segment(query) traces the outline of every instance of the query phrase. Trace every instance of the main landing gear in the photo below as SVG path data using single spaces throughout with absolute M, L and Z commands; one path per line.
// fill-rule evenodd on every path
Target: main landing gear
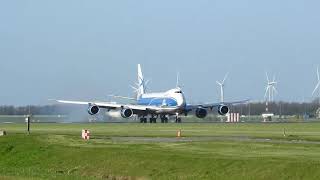
M 147 123 L 147 118 L 143 117 L 140 118 L 140 123 Z
M 169 118 L 165 115 L 160 115 L 161 124 L 162 123 L 167 123 L 169 122 Z M 157 120 L 158 116 L 156 115 L 152 116 L 149 118 L 149 123 L 157 123 Z M 140 117 L 140 123 L 146 123 L 148 122 L 146 117 L 144 116 L 142 117 Z M 180 121 L 181 123 L 181 120 Z
M 151 116 L 149 119 L 149 123 L 157 123 L 157 117 L 159 116 Z M 144 117 L 140 117 L 140 123 L 147 123 L 148 122 L 146 117 L 142 116 Z
M 150 123 L 157 123 L 157 116 L 152 116 L 149 120 Z
M 169 118 L 165 115 L 160 115 L 161 124 L 162 123 L 167 123 L 169 122 Z M 157 120 L 158 116 L 154 115 L 156 116 L 151 116 L 149 119 L 149 123 L 157 123 Z M 140 123 L 147 123 L 148 121 L 148 119 L 144 116 L 142 117 L 140 117 Z M 175 123 L 181 123 L 182 121 L 181 117 L 178 116 L 180 115 L 176 115 L 175 119 Z
M 168 123 L 168 119 L 169 120 L 165 115 L 161 115 L 160 117 L 161 121 L 161 123 Z

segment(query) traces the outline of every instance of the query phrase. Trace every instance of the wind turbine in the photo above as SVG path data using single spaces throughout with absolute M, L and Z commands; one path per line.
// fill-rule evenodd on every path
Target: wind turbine
M 224 92 L 225 82 L 227 78 L 229 73 L 227 73 L 224 78 L 222 82 L 216 81 L 216 82 L 220 88 L 220 101 L 223 102 L 224 102 Z
M 319 91 L 320 83 L 320 78 L 319 71 L 319 67 L 317 67 L 317 81 L 318 79 L 317 84 L 315 87 L 314 92 L 313 90 L 312 95 L 313 97 L 318 89 Z M 318 92 L 319 94 L 320 96 L 320 92 Z
M 143 92 L 147 92 L 148 88 L 149 83 L 150 85 L 151 80 L 143 80 L 141 84 L 137 83 L 136 82 L 134 87 L 134 85 L 130 85 L 131 88 L 133 89 L 134 93 L 137 97 L 138 99 L 139 95 L 139 93 L 141 90 L 140 88 L 142 84 L 143 86 Z
M 274 101 L 274 95 L 278 93 L 277 88 L 276 90 L 276 86 L 278 82 L 276 82 L 276 80 L 275 76 L 273 76 L 273 80 L 271 82 L 268 75 L 268 73 L 266 73 L 267 83 L 265 94 L 265 98 L 267 102 L 271 102 Z

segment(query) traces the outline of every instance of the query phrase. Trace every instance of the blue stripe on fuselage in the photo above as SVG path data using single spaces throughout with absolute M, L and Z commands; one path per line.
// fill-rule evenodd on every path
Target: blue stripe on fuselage
M 168 106 L 176 106 L 178 105 L 177 101 L 173 98 L 142 98 L 137 101 L 138 106 L 139 105 L 145 105 L 160 106 L 164 105 L 163 102 L 165 102 L 165 105 Z

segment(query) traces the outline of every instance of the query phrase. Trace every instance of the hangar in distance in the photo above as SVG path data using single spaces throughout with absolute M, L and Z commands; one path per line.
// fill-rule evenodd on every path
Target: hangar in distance
M 123 118 L 129 118 L 136 114 L 139 118 L 141 123 L 146 123 L 149 116 L 149 123 L 156 123 L 158 118 L 160 117 L 162 123 L 167 123 L 170 116 L 175 116 L 175 123 L 181 123 L 181 116 L 187 116 L 192 112 L 199 118 L 205 118 L 209 111 L 215 110 L 221 115 L 226 115 L 229 111 L 229 105 L 245 103 L 249 100 L 234 102 L 224 102 L 201 104 L 188 104 L 182 89 L 178 86 L 165 92 L 151 93 L 146 92 L 146 83 L 144 78 L 142 72 L 140 64 L 138 64 L 138 81 L 137 86 L 135 89 L 137 94 L 136 98 L 124 97 L 119 97 L 122 98 L 134 100 L 134 103 L 130 104 L 115 103 L 107 102 L 90 101 L 86 102 L 82 101 L 56 100 L 57 102 L 69 104 L 88 105 L 88 112 L 90 115 L 94 115 L 98 114 L 101 108 L 109 110 L 118 110 L 120 114 Z

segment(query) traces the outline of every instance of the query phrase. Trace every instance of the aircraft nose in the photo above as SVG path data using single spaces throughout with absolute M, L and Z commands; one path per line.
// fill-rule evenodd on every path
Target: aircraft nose
M 178 106 L 183 106 L 185 103 L 185 99 L 183 95 L 181 93 L 181 96 L 179 96 L 178 101 Z

